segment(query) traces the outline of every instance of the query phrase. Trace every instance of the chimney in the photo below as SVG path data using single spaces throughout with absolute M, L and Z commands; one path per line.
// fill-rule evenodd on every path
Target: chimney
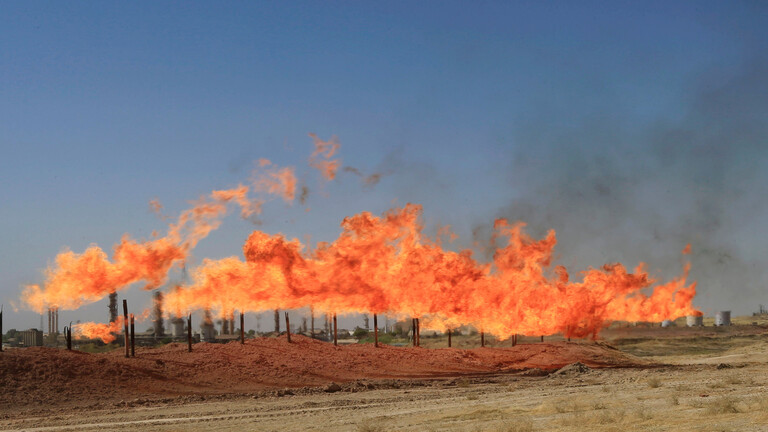
M 163 295 L 159 290 L 154 292 L 153 301 L 154 306 L 153 310 L 154 318 L 153 322 L 155 338 L 162 337 L 164 336 L 163 306 Z
M 111 324 L 117 320 L 118 312 L 117 296 L 116 292 L 109 293 L 109 314 L 110 318 L 109 319 Z

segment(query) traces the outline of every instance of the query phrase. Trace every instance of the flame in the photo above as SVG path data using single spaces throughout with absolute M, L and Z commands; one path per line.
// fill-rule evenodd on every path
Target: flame
M 339 148 L 340 144 L 336 136 L 331 137 L 328 141 L 323 141 L 316 135 L 310 132 L 309 136 L 314 140 L 315 150 L 310 157 L 310 166 L 319 170 L 323 178 L 327 180 L 333 180 L 336 176 L 341 164 L 340 160 L 336 159 L 331 159 Z
M 331 243 L 320 243 L 312 250 L 297 240 L 254 230 L 243 246 L 243 258 L 207 259 L 192 273 L 193 284 L 175 287 L 165 297 L 166 310 L 180 316 L 194 310 L 216 311 L 222 316 L 230 316 L 235 309 L 254 312 L 312 306 L 317 310 L 338 313 L 362 312 L 421 317 L 425 326 L 442 329 L 469 323 L 503 339 L 515 334 L 544 335 L 559 333 L 575 337 L 595 336 L 611 320 L 658 321 L 699 313 L 692 306 L 697 284 L 687 282 L 690 266 L 687 262 L 680 276 L 662 285 L 650 277 L 642 263 L 631 272 L 618 262 L 584 270 L 574 282 L 565 266 L 553 265 L 553 252 L 557 242 L 554 230 L 538 241 L 525 234 L 524 224 L 498 219 L 494 225 L 493 244 L 497 244 L 491 263 L 476 262 L 471 250 L 453 251 L 442 248 L 441 238 L 457 239 L 448 226 L 438 229 L 435 239 L 423 234 L 421 206 L 409 204 L 378 216 L 365 212 L 343 219 L 339 237 Z M 163 285 L 172 266 L 184 263 L 193 248 L 219 226 L 231 203 L 239 205 L 242 218 L 260 214 L 264 201 L 249 197 L 250 192 L 278 196 L 288 203 L 295 199 L 297 181 L 293 167 L 281 168 L 266 159 L 258 160 L 249 184 L 212 192 L 195 201 L 170 224 L 166 235 L 141 242 L 124 235 L 111 258 L 95 244 L 79 254 L 65 249 L 46 272 L 46 284 L 25 286 L 22 296 L 24 303 L 40 313 L 50 306 L 72 310 L 143 280 L 147 290 Z M 341 162 L 333 158 L 340 146 L 335 136 L 326 142 L 311 134 L 315 147 L 309 162 L 327 181 L 335 178 Z M 80 334 L 106 338 L 116 324 L 80 324 Z M 154 199 L 149 206 L 159 213 L 163 206 Z M 308 189 L 303 186 L 300 199 L 303 203 Z M 347 171 L 363 175 L 354 168 Z M 687 245 L 682 254 L 691 252 Z
M 111 323 L 107 324 L 87 322 L 73 325 L 73 333 L 76 338 L 95 339 L 100 339 L 105 343 L 109 343 L 115 340 L 117 335 L 121 330 L 123 326 L 123 319 L 121 315 L 117 320 Z
M 246 218 L 260 214 L 264 201 L 250 198 L 249 191 L 280 196 L 287 202 L 292 202 L 295 196 L 297 180 L 292 167 L 278 167 L 266 159 L 259 159 L 251 178 L 252 186 L 239 184 L 236 188 L 212 191 L 209 195 L 192 202 L 192 207 L 182 212 L 174 223 L 169 224 L 167 235 L 159 238 L 154 231 L 151 241 L 137 241 L 124 234 L 120 243 L 115 245 L 112 261 L 100 247 L 93 245 L 80 254 L 66 250 L 57 255 L 54 266 L 45 271 L 46 280 L 44 285 L 34 284 L 25 286 L 22 292 L 22 302 L 40 314 L 50 306 L 65 309 L 76 309 L 83 304 L 98 301 L 108 294 L 124 289 L 134 282 L 146 281 L 145 289 L 154 289 L 163 284 L 170 269 L 176 264 L 183 263 L 197 244 L 220 226 L 221 219 L 228 213 L 228 203 L 236 203 L 241 209 L 241 217 Z M 314 138 L 316 146 L 312 158 L 320 156 L 328 161 L 340 146 L 334 138 L 325 143 Z M 150 210 L 157 213 L 163 220 L 162 205 L 157 198 L 149 202 Z M 307 197 L 303 191 L 302 200 Z
M 695 293 L 695 283 L 687 284 L 689 265 L 685 266 L 682 276 L 656 287 L 641 263 L 632 273 L 620 264 L 609 264 L 582 272 L 582 281 L 572 283 L 565 267 L 552 265 L 553 250 L 557 242 L 555 232 L 551 230 L 543 239 L 535 240 L 524 233 L 524 224 L 497 220 L 495 237 L 506 244 L 496 250 L 492 264 L 477 263 L 469 250 L 457 252 L 444 250 L 437 239 L 431 240 L 421 232 L 421 206 L 410 204 L 377 217 L 367 212 L 343 219 L 341 236 L 332 243 L 322 243 L 309 255 L 299 241 L 254 230 L 243 246 L 244 261 L 236 257 L 205 261 L 194 272 L 192 285 L 178 288 L 166 297 L 166 303 L 178 311 L 213 308 L 226 314 L 235 309 L 257 312 L 279 308 L 288 309 L 312 305 L 317 309 L 340 313 L 363 312 L 423 317 L 425 325 L 443 329 L 463 324 L 472 324 L 503 339 L 516 334 L 543 335 L 561 333 L 576 337 L 595 336 L 610 320 L 659 321 L 696 313 L 691 303 Z M 446 227 L 437 235 L 451 235 Z M 652 295 L 641 292 L 652 288 Z

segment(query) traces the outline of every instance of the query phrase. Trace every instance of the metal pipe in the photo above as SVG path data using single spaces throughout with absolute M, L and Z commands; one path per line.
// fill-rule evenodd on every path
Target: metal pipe
M 417 334 L 416 323 L 416 319 L 414 318 L 412 318 L 412 343 L 413 347 L 416 347 L 417 342 L 416 341 Z
M 134 320 L 134 316 L 131 312 L 130 317 L 130 329 L 131 337 L 130 335 L 131 349 L 131 357 L 135 357 L 135 333 Z
M 334 345 L 336 346 L 338 345 L 337 332 L 337 316 L 334 312 L 333 317 L 333 329 Z
M 374 333 L 374 342 L 375 340 L 374 346 L 377 347 L 378 347 L 378 331 L 377 314 L 374 313 L 373 315 Z
M 240 328 L 241 344 L 244 344 L 244 337 L 245 339 L 244 332 L 244 314 L 241 310 L 240 315 Z
M 484 347 L 485 345 L 485 338 L 484 331 L 481 330 L 480 334 L 481 338 L 481 347 Z
M 286 330 L 288 344 L 289 343 L 291 342 L 291 334 L 290 329 L 289 316 L 288 312 L 285 312 Z
M 188 348 L 188 352 L 192 352 L 192 341 L 191 320 L 191 313 L 189 313 L 187 319 L 187 330 Z
M 123 299 L 124 323 L 125 345 L 125 357 L 128 358 L 129 356 L 130 344 L 129 337 L 130 339 L 129 330 L 128 315 L 127 300 Z
M 314 338 L 314 310 L 313 306 L 310 306 L 310 312 L 311 318 L 310 316 L 311 326 L 310 336 L 313 340 Z
M 0 352 L 4 351 L 3 350 L 2 346 L 3 328 L 2 317 L 3 319 L 3 305 L 0 305 Z
M 72 349 L 72 338 L 71 331 L 72 323 L 70 322 L 69 326 L 65 328 L 65 333 L 67 350 L 71 351 Z
M 448 347 L 451 348 L 452 344 L 452 339 L 451 341 L 452 334 L 451 329 L 449 329 L 447 330 L 448 340 Z
M 420 319 L 418 318 L 416 318 L 416 343 L 420 348 Z
M 540 340 L 543 344 L 544 341 L 544 335 L 541 335 Z

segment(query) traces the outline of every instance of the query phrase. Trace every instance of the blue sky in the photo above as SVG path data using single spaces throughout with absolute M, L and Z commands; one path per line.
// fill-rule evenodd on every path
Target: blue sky
M 183 210 L 188 200 L 247 179 L 252 160 L 263 156 L 283 165 L 295 165 L 312 190 L 308 211 L 276 201 L 267 204 L 260 229 L 319 240 L 333 240 L 342 217 L 367 210 L 378 213 L 408 201 L 423 204 L 428 225 L 451 223 L 460 236 L 458 247 L 471 245 L 473 236 L 499 216 L 526 219 L 534 233 L 555 227 L 561 240 L 560 258 L 575 271 L 617 260 L 631 266 L 643 259 L 665 279 L 679 272 L 679 249 L 692 242 L 694 271 L 703 291 L 696 303 L 707 312 L 726 307 L 745 314 L 768 296 L 761 264 L 765 260 L 764 207 L 757 192 L 766 185 L 766 101 L 765 54 L 768 41 L 768 10 L 763 2 L 401 2 L 0 2 L 0 303 L 17 300 L 22 284 L 42 282 L 42 271 L 64 246 L 79 252 L 93 242 L 108 250 L 125 232 L 142 239 L 165 225 L 148 211 L 147 201 L 158 197 L 171 215 Z M 387 172 L 380 184 L 367 190 L 349 173 L 323 187 L 305 163 L 312 146 L 306 133 L 339 137 L 343 162 L 367 172 Z M 195 260 L 236 255 L 253 226 L 233 215 L 194 251 Z M 66 320 L 104 320 L 106 308 L 101 303 L 67 314 Z M 24 311 L 8 314 L 6 328 L 38 325 L 39 317 Z M 133 288 L 128 299 L 139 304 L 148 303 L 150 295 Z

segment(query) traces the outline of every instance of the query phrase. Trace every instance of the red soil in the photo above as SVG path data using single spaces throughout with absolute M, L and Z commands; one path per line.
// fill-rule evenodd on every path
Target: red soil
M 158 348 L 137 348 L 136 358 L 124 358 L 121 349 L 103 354 L 94 354 L 46 348 L 11 349 L 0 354 L 0 413 L 24 407 L 67 405 L 87 406 L 138 398 L 154 399 L 196 394 L 200 395 L 252 393 L 268 389 L 310 387 L 361 380 L 438 378 L 471 374 L 512 372 L 528 368 L 555 369 L 578 361 L 592 367 L 629 367 L 648 366 L 647 362 L 619 351 L 606 344 L 593 342 L 564 342 L 527 344 L 509 348 L 484 348 L 471 350 L 384 347 L 376 348 L 369 344 L 335 347 L 331 344 L 295 335 L 289 345 L 284 336 L 278 338 L 260 338 L 247 340 L 244 346 L 237 342 L 225 344 L 198 343 L 189 354 L 185 344 L 171 344 Z

